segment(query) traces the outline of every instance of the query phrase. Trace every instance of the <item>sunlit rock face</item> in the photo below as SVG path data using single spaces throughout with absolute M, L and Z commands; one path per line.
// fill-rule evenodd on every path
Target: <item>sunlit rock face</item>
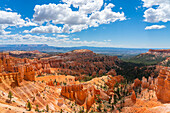
M 24 69 L 24 79 L 27 80 L 31 81 L 35 81 L 35 71 L 34 71 L 32 66 L 30 65 L 26 65 Z
M 158 99 L 159 100 L 164 103 L 169 103 L 170 101 L 170 70 L 167 68 L 165 69 L 160 70 L 159 77 L 158 75 L 158 80 L 156 92 L 156 95 Z
M 95 102 L 95 99 L 97 99 L 97 95 L 99 95 L 100 99 L 105 100 L 109 100 L 109 96 L 101 90 L 95 89 L 95 87 L 88 84 L 71 84 L 73 85 L 62 86 L 61 95 L 66 98 L 76 102 L 77 104 L 82 105 L 86 105 L 87 111 L 89 111 L 91 107 Z
M 0 58 L 0 73 L 2 73 L 2 60 Z
M 169 56 L 170 54 L 170 49 L 161 49 L 155 50 L 151 49 L 146 53 L 156 55 L 160 55 L 164 57 L 165 56 Z
M 35 81 L 35 71 L 34 66 L 33 66 L 31 61 L 30 60 L 26 58 L 24 59 L 12 57 L 7 53 L 2 52 L 1 54 L 0 52 L 0 80 L 1 78 L 0 82 L 4 82 L 3 81 L 12 86 L 19 86 L 21 82 L 25 79 L 25 80 L 34 81 Z
M 136 95 L 134 89 L 132 92 L 131 98 L 132 102 L 134 102 L 135 104 L 136 100 Z
M 50 81 L 46 83 L 46 85 L 53 86 L 54 86 L 54 85 L 53 81 Z
M 119 75 L 117 76 L 113 76 L 115 77 L 109 76 L 109 79 L 106 83 L 107 86 L 109 86 L 109 89 L 112 89 L 116 83 L 119 83 L 124 80 L 123 76 Z
M 35 81 L 35 78 L 36 74 L 40 76 L 44 73 L 51 74 L 51 68 L 49 63 L 48 60 L 38 60 L 37 58 L 31 59 L 26 58 L 22 59 L 22 58 L 13 57 L 7 52 L 3 52 L 1 53 L 0 54 L 0 82 L 3 82 L 3 80 L 9 84 L 14 84 L 18 85 L 24 80 L 31 81 Z M 10 79 L 8 80 L 8 77 Z M 10 81 L 11 82 L 7 82 L 9 81 Z
M 142 83 L 138 78 L 134 80 L 134 86 L 135 88 L 140 86 Z
M 149 81 L 148 83 L 147 78 L 143 77 L 142 78 L 142 88 L 144 89 L 149 87 Z

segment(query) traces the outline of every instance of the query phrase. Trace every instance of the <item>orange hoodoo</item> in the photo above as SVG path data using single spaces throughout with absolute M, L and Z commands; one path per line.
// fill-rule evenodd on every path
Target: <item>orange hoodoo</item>
M 57 82 L 57 86 L 61 85 L 59 84 L 61 83 Z
M 50 82 L 46 83 L 46 85 L 53 86 L 54 86 L 53 81 L 48 81 Z
M 109 76 L 110 79 L 105 83 L 105 84 L 109 86 L 109 89 L 113 88 L 116 83 L 118 82 L 119 83 L 124 80 L 123 76 L 119 75 L 117 76 L 113 76 L 115 77 Z
M 134 86 L 135 88 L 140 86 L 142 83 L 138 78 L 134 80 Z
M 135 104 L 136 100 L 136 95 L 134 89 L 132 92 L 131 98 L 132 102 L 134 102 Z
M 83 105 L 84 104 L 87 96 L 87 88 L 86 90 L 82 90 L 78 91 L 75 92 L 75 101 L 78 103 L 76 104 Z
M 87 89 L 83 89 L 84 85 L 82 84 L 78 84 L 80 85 L 74 85 L 62 86 L 61 95 L 68 99 L 75 100 L 76 103 L 80 105 L 86 104 L 87 110 L 88 111 L 95 102 L 96 95 L 100 95 L 98 96 L 103 100 L 109 100 L 109 96 L 104 92 L 100 90 L 94 88 L 96 87 L 92 86 L 87 87 Z
M 68 86 L 68 91 L 70 94 L 72 90 L 72 86 L 68 85 L 67 88 Z
M 164 68 L 166 69 L 161 69 L 158 77 L 158 82 L 156 91 L 156 95 L 158 99 L 159 100 L 164 103 L 169 103 L 170 101 L 170 69 L 168 68 L 169 69 Z
M 90 93 L 88 93 L 88 96 L 86 101 L 87 113 L 89 111 L 91 107 L 95 102 L 95 98 L 94 94 Z
M 100 90 L 100 97 L 103 101 L 104 100 L 108 101 L 110 97 L 104 92 Z

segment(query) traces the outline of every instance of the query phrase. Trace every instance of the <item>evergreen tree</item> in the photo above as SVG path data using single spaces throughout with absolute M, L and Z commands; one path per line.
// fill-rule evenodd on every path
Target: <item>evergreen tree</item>
M 47 103 L 46 108 L 47 113 L 49 111 L 49 107 Z
M 11 91 L 9 91 L 8 98 L 10 99 L 10 103 L 13 97 L 13 95 Z
M 39 112 L 38 105 L 36 105 L 36 107 L 35 111 Z
M 27 111 L 31 111 L 32 107 L 31 103 L 28 101 L 27 106 L 27 107 L 29 110 Z

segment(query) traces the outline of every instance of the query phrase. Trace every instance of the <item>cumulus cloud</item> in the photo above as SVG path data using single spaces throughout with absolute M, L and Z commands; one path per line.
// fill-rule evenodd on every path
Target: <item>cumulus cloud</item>
M 69 5 L 73 5 L 73 7 L 78 8 L 79 8 L 79 11 L 83 13 L 89 14 L 96 11 L 100 10 L 103 5 L 103 0 L 61 0 L 64 2 L 68 4 Z
M 27 35 L 15 34 L 11 35 L 13 34 L 9 35 L 0 35 L 0 44 L 5 44 L 3 43 L 8 44 L 44 44 L 44 43 L 49 45 L 62 47 L 65 46 L 69 47 L 73 45 L 76 46 L 95 46 L 93 45 L 101 47 L 102 45 L 102 47 L 107 46 L 111 46 L 111 44 L 107 42 L 93 41 L 81 41 L 77 39 L 78 40 L 71 40 L 68 38 L 64 38 L 60 39 L 56 37 L 49 37 L 42 35 L 38 36 L 38 35 L 25 34 Z
M 60 37 L 65 38 L 70 36 L 67 35 L 57 35 L 57 37 Z
M 36 23 L 31 21 L 28 17 L 25 18 L 25 22 L 24 25 L 21 26 L 28 26 L 26 27 L 31 26 L 38 26 L 38 24 L 36 24 Z
M 62 25 L 62 29 L 61 32 L 64 33 L 70 33 L 79 32 L 90 27 L 97 27 L 101 24 L 109 24 L 110 22 L 114 22 L 118 20 L 121 21 L 126 19 L 123 12 L 113 12 L 112 9 L 114 6 L 114 4 L 110 3 L 109 4 L 105 6 L 103 10 L 101 10 L 101 7 L 104 5 L 103 0 L 62 0 L 63 4 L 52 4 L 36 5 L 34 9 L 35 12 L 33 16 L 33 20 L 38 23 L 42 24 L 46 22 L 48 23 L 52 22 L 53 26 L 57 26 L 58 24 Z M 34 31 L 34 33 L 41 33 L 40 29 L 41 30 L 43 30 L 42 33 L 44 33 L 44 31 L 49 31 L 43 29 L 49 29 L 49 27 L 41 26 L 38 28 L 37 26 L 35 30 L 34 27 L 30 32 Z M 78 11 L 73 11 L 70 7 L 72 6 L 79 9 L 76 10 Z
M 0 16 L 1 14 L 0 19 L 0 35 L 9 34 L 10 32 L 11 31 L 7 32 L 5 30 L 6 28 L 11 29 L 8 27 L 15 26 L 21 27 L 26 26 L 37 26 L 37 24 L 32 22 L 33 21 L 29 21 L 31 20 L 27 18 L 26 20 L 22 19 L 20 14 L 19 14 L 15 12 L 0 11 Z M 10 10 L 8 7 L 6 10 Z
M 0 30 L 0 35 L 4 35 L 12 33 L 10 31 L 8 32 L 4 30 Z
M 73 38 L 73 40 L 80 40 L 80 38 Z
M 162 29 L 167 27 L 163 25 L 151 25 L 153 26 L 148 26 L 144 29 L 146 30 L 157 29 Z
M 112 11 L 111 7 L 112 9 L 114 6 L 114 5 L 110 3 L 104 8 L 105 9 L 101 11 L 97 11 L 93 13 L 92 14 L 90 17 L 90 26 L 94 26 L 94 27 L 99 25 L 102 24 L 109 24 L 111 22 L 116 22 L 114 21 L 119 20 L 121 21 L 127 19 L 124 17 L 124 13 L 122 12 L 123 13 L 117 12 L 117 13 Z
M 65 4 L 51 4 L 51 3 L 47 5 L 46 4 L 42 5 L 36 5 L 34 9 L 35 12 L 33 16 L 34 17 L 34 21 L 41 22 L 39 23 L 47 22 L 52 20 L 54 22 L 52 23 L 59 24 L 85 24 L 87 20 L 87 17 L 83 14 L 78 13 L 80 12 L 72 11 L 69 7 L 69 5 Z
M 47 25 L 49 26 L 44 26 L 36 27 L 32 29 L 29 31 L 28 30 L 24 30 L 24 33 L 61 33 L 61 29 L 62 31 L 61 27 L 54 26 L 52 25 Z
M 7 25 L 0 24 L 0 35 L 9 34 L 11 32 L 5 32 L 7 31 L 3 30 L 9 26 Z
M 166 22 L 170 21 L 170 0 L 141 0 L 145 3 L 143 3 L 143 7 L 146 7 L 147 9 L 144 13 L 145 20 L 143 21 L 154 23 L 162 21 L 162 22 Z
M 0 19 L 0 24 L 16 25 L 20 25 L 24 24 L 25 21 L 22 19 L 21 20 L 21 15 L 17 13 L 13 12 L 0 11 L 0 16 L 1 14 Z

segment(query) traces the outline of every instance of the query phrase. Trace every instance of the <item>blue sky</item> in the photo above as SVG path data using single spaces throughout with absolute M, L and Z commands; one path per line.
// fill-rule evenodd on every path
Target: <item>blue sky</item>
M 46 44 L 54 46 L 89 46 L 112 47 L 117 47 L 140 48 L 170 48 L 170 0 L 153 0 L 155 1 L 147 0 L 26 0 L 0 0 L 0 44 Z

